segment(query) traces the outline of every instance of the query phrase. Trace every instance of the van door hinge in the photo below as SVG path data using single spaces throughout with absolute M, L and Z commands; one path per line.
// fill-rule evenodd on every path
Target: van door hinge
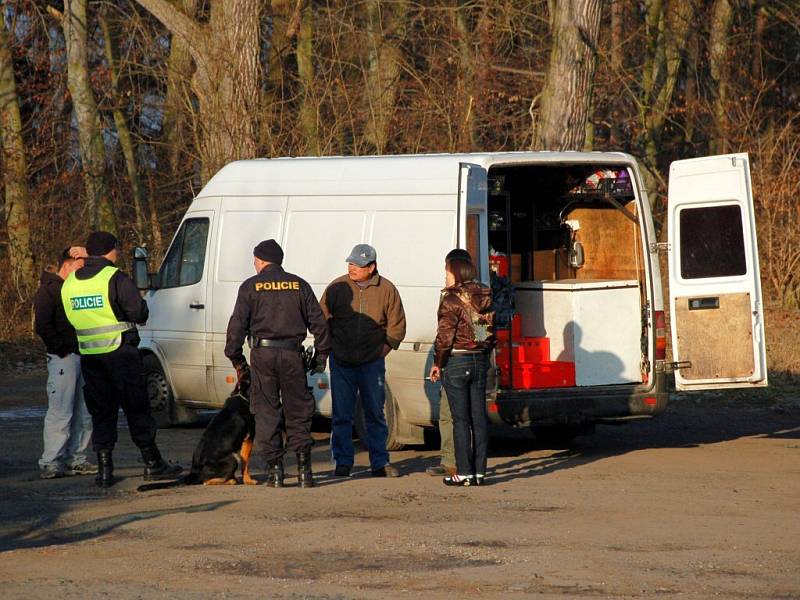
M 667 372 L 673 372 L 677 370 L 686 369 L 691 369 L 692 365 L 691 361 L 679 361 L 677 362 L 672 362 L 666 363 L 667 368 Z
M 650 252 L 652 253 L 667 252 L 671 250 L 671 245 L 667 242 L 654 242 L 650 244 Z

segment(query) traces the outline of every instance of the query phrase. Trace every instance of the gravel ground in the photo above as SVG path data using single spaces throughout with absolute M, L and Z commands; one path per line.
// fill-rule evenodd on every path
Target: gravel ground
M 0 399 L 0 576 L 3 598 L 32 598 L 57 593 L 60 598 L 394 598 L 800 598 L 800 401 L 792 389 L 676 397 L 664 416 L 616 427 L 604 426 L 569 448 L 542 448 L 525 432 L 492 439 L 489 484 L 485 488 L 449 489 L 423 471 L 437 460 L 435 447 L 418 447 L 392 454 L 404 477 L 392 480 L 370 478 L 365 453 L 358 454 L 356 475 L 348 480 L 332 479 L 327 434 L 318 432 L 314 455 L 319 487 L 309 490 L 255 486 L 186 487 L 139 494 L 141 465 L 124 427 L 115 456 L 117 472 L 125 478 L 109 491 L 98 490 L 89 476 L 40 481 L 36 469 L 44 410 L 44 375 L 40 369 L 12 367 L 1 372 Z M 158 439 L 167 457 L 188 463 L 202 428 L 162 429 Z

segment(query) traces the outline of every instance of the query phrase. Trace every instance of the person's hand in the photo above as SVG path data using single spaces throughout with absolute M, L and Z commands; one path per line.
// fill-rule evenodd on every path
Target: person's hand
M 382 350 L 381 357 L 385 358 L 392 350 L 391 346 L 385 343 Z
M 71 246 L 69 249 L 69 253 L 70 257 L 74 259 L 87 258 L 88 254 L 85 247 L 79 246 Z
M 310 371 L 311 374 L 320 374 L 324 372 L 326 368 L 327 356 L 321 355 L 317 355 L 314 359 L 312 367 Z
M 439 381 L 441 376 L 441 372 L 439 367 L 435 365 L 433 365 L 430 370 L 429 375 L 430 380 L 435 383 Z

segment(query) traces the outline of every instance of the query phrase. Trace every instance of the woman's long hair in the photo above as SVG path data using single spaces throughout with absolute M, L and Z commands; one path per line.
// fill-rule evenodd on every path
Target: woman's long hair
M 454 277 L 456 284 L 462 284 L 476 279 L 477 273 L 475 266 L 469 261 L 455 258 L 447 261 L 446 266 L 448 270 Z

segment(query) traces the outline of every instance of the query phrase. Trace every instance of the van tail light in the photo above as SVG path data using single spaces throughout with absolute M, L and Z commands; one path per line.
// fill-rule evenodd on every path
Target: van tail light
M 664 311 L 655 311 L 655 360 L 665 360 L 666 356 L 666 347 L 667 343 L 666 336 L 666 324 Z

